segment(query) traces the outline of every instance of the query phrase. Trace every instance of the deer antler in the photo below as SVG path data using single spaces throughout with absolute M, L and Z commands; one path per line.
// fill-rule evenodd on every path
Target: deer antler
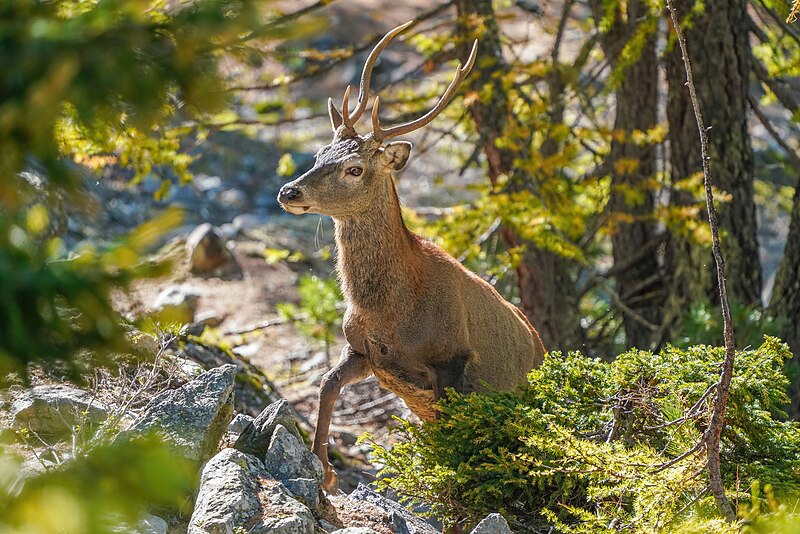
M 393 38 L 410 26 L 415 21 L 409 21 L 388 32 L 376 45 L 370 53 L 364 65 L 360 82 L 359 93 L 356 108 L 351 115 L 348 108 L 349 106 L 350 85 L 346 88 L 342 104 L 342 114 L 337 110 L 330 97 L 328 101 L 329 113 L 334 131 L 343 123 L 348 129 L 354 129 L 354 125 L 361 117 L 366 109 L 370 93 L 370 84 L 372 72 L 376 62 L 380 54 Z
M 379 102 L 379 96 L 376 97 L 372 111 L 373 138 L 380 143 L 388 139 L 414 131 L 424 126 L 430 122 L 442 112 L 454 95 L 460 85 L 469 73 L 474 64 L 476 58 L 478 41 L 476 40 L 473 45 L 470 55 L 465 65 L 462 67 L 461 62 L 457 67 L 454 78 L 443 95 L 433 109 L 421 117 L 415 120 L 385 129 L 381 127 L 378 116 Z

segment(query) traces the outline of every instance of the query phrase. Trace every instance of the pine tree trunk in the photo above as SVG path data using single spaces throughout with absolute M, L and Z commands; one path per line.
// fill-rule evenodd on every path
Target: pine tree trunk
M 788 236 L 783 255 L 777 271 L 770 304 L 770 314 L 784 322 L 783 340 L 787 342 L 794 356 L 793 360 L 789 364 L 796 374 L 800 369 L 800 183 L 798 183 L 795 192 Z M 791 404 L 788 410 L 791 416 L 797 418 L 800 414 L 800 382 L 795 376 L 790 388 Z
M 522 241 L 511 229 L 505 228 L 502 235 L 508 246 L 523 245 L 525 250 L 517 269 L 517 276 L 522 309 L 541 336 L 547 350 L 566 350 L 582 348 L 584 337 L 580 322 L 579 301 L 573 276 L 575 269 L 570 261 L 549 251 L 538 248 L 532 243 Z M 515 154 L 511 149 L 499 148 L 496 141 L 502 137 L 513 118 L 509 105 L 508 96 L 500 84 L 492 83 L 494 74 L 508 71 L 503 58 L 499 31 L 491 0 L 455 0 L 461 34 L 467 38 L 476 25 L 481 24 L 479 55 L 469 81 L 472 87 L 480 87 L 490 82 L 494 87 L 489 100 L 475 101 L 468 110 L 482 137 L 481 141 L 488 164 L 489 179 L 494 183 L 502 174 L 513 178 L 513 187 L 528 188 L 533 187 L 530 176 L 522 176 L 513 166 L 514 157 L 525 157 L 525 154 Z M 471 39 L 464 39 L 464 49 L 468 41 L 471 46 Z
M 730 198 L 717 208 L 722 236 L 722 250 L 728 265 L 728 289 L 733 301 L 747 305 L 759 304 L 762 282 L 756 233 L 756 215 L 753 190 L 754 170 L 753 156 L 747 124 L 749 74 L 751 69 L 746 4 L 745 0 L 724 0 L 707 7 L 704 13 L 692 15 L 692 26 L 685 30 L 689 54 L 701 82 L 696 89 L 708 128 L 712 128 L 710 138 L 710 158 L 714 162 L 715 185 Z M 697 148 L 696 126 L 690 101 L 685 86 L 686 77 L 679 48 L 675 45 L 667 57 L 667 79 L 669 84 L 667 110 L 670 133 L 672 182 L 676 183 L 700 172 L 701 163 Z M 716 301 L 716 283 L 708 266 L 712 263 L 707 244 L 696 245 L 686 236 L 673 231 L 667 251 L 668 271 L 673 276 L 671 292 L 671 314 L 676 315 L 690 303 L 701 301 Z M 679 13 L 685 14 L 691 11 L 693 0 L 676 0 L 674 4 Z M 685 193 L 674 193 L 670 201 L 673 206 L 685 205 L 691 201 Z
M 653 188 L 649 186 L 656 174 L 656 145 L 651 143 L 637 144 L 630 138 L 633 131 L 647 131 L 657 124 L 658 80 L 656 46 L 656 34 L 655 29 L 644 43 L 637 59 L 622 72 L 622 78 L 616 91 L 615 134 L 608 162 L 611 175 L 611 195 L 609 207 L 612 217 L 620 222 L 611 237 L 614 266 L 623 267 L 615 271 L 616 290 L 625 309 L 621 310 L 628 347 L 651 348 L 656 328 L 662 321 L 661 312 L 664 293 L 657 251 L 653 244 L 657 234 L 652 218 L 655 201 Z M 647 19 L 649 10 L 647 3 L 641 0 L 630 0 L 624 14 L 616 9 L 616 19 L 601 39 L 602 46 L 613 67 L 618 63 L 621 52 Z M 592 7 L 596 21 L 603 17 L 605 3 L 593 0 Z M 634 201 L 629 201 L 630 193 L 642 196 Z M 648 248 L 652 252 L 640 254 Z

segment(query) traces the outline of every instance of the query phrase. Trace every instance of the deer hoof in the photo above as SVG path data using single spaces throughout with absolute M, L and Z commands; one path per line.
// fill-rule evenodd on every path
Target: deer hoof
M 333 469 L 329 467 L 325 474 L 323 481 L 322 486 L 328 494 L 334 495 L 338 494 L 338 477 L 336 473 Z

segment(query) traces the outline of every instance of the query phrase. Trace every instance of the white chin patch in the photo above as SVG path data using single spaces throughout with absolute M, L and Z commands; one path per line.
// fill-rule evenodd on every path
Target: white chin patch
M 310 208 L 310 206 L 294 206 L 286 204 L 282 204 L 283 209 L 288 212 L 292 214 L 297 214 L 295 215 L 306 213 Z

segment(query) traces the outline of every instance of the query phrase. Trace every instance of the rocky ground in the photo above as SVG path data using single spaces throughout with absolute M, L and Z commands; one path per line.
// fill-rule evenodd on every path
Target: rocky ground
M 359 483 L 353 491 L 328 494 L 321 489 L 323 466 L 307 447 L 306 419 L 276 390 L 273 383 L 258 368 L 229 351 L 206 344 L 190 333 L 159 339 L 132 329 L 129 335 L 139 357 L 150 353 L 152 359 L 117 356 L 115 369 L 98 369 L 82 388 L 57 379 L 55 373 L 35 372 L 32 386 L 5 390 L 0 407 L 0 426 L 13 430 L 20 439 L 12 448 L 28 458 L 18 475 L 17 485 L 42 472 L 68 463 L 76 450 L 76 444 L 87 438 L 121 442 L 156 432 L 168 446 L 171 454 L 195 465 L 201 474 L 191 513 L 146 514 L 138 525 L 124 527 L 126 532 L 149 534 L 183 533 L 206 534 L 241 532 L 287 534 L 334 532 L 343 534 L 436 533 L 436 528 L 392 500 Z M 494 514 L 472 532 L 484 534 L 510 532 L 504 520 Z

